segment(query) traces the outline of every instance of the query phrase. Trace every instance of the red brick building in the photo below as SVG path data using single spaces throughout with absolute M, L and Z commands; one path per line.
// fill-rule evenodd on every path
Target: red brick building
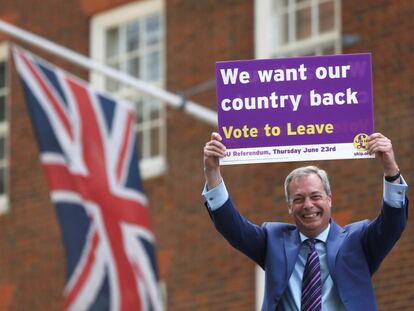
M 413 1 L 357 0 L 253 0 L 146 0 L 140 1 L 118 0 L 97 1 L 91 0 L 62 1 L 4 0 L 0 2 L 0 19 L 139 77 L 175 93 L 184 93 L 192 100 L 215 110 L 215 88 L 210 88 L 192 95 L 193 87 L 215 79 L 215 61 L 329 53 L 372 52 L 375 123 L 375 129 L 392 139 L 400 169 L 409 185 L 413 186 L 414 120 L 414 38 L 412 34 L 414 23 L 414 5 Z M 203 183 L 202 164 L 202 146 L 215 128 L 178 110 L 165 108 L 154 99 L 148 106 L 148 99 L 116 83 L 95 75 L 48 53 L 0 32 L 0 310 L 61 310 L 65 275 L 65 260 L 60 231 L 40 163 L 38 150 L 20 85 L 9 50 L 11 43 L 19 44 L 92 83 L 136 102 L 140 116 L 138 122 L 145 190 L 149 199 L 157 245 L 160 274 L 164 287 L 168 310 L 256 310 L 256 292 L 260 292 L 260 275 L 251 261 L 231 248 L 214 229 L 203 206 L 200 194 Z M 284 201 L 282 184 L 288 172 L 303 163 L 234 166 L 222 168 L 227 186 L 242 213 L 258 224 L 268 220 L 290 221 Z M 340 224 L 377 216 L 382 192 L 382 172 L 376 160 L 339 160 L 315 163 L 326 169 L 332 178 L 334 217 Z M 405 232 L 373 278 L 380 310 L 410 310 L 414 308 L 413 274 L 414 262 L 414 230 L 410 219 Z

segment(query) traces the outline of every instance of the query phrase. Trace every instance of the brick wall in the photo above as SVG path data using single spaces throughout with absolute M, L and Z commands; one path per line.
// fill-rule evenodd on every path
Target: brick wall
M 149 199 L 157 243 L 161 278 L 166 282 L 168 310 L 254 310 L 255 289 L 254 266 L 251 261 L 231 248 L 214 229 L 201 203 L 202 171 L 202 148 L 213 128 L 179 111 L 168 110 L 168 172 L 161 177 L 145 181 L 144 185 Z M 48 310 L 60 310 L 64 281 L 64 253 L 53 207 L 50 202 L 43 172 L 40 167 L 37 148 L 17 77 L 12 75 L 11 112 L 11 212 L 0 217 L 0 310 Z M 408 184 L 413 185 L 413 114 L 412 104 L 414 93 L 412 24 L 414 20 L 414 2 L 407 0 L 397 2 L 372 0 L 362 1 L 344 0 L 342 5 L 343 17 L 343 33 L 360 35 L 360 42 L 344 49 L 344 53 L 372 52 L 375 108 L 375 128 L 392 138 L 400 168 Z M 181 91 L 215 77 L 215 61 L 254 58 L 253 1 L 166 0 L 167 88 L 172 91 Z M 0 18 L 6 18 L 14 23 L 82 53 L 88 54 L 89 18 L 95 13 L 130 1 L 57 1 L 3 0 L 0 4 Z M 270 220 L 290 221 L 284 201 L 282 185 L 286 173 L 304 163 L 235 166 L 222 168 L 229 189 L 241 212 L 254 222 L 259 223 Z M 381 170 L 375 160 L 316 162 L 330 173 L 333 192 L 334 218 L 341 224 L 365 218 L 373 218 L 377 214 L 382 192 Z M 374 277 L 375 287 L 381 310 L 408 310 L 413 308 L 414 292 L 410 287 L 414 280 L 408 270 L 414 266 L 414 233 L 410 222 L 403 236 Z M 33 48 L 32 50 L 76 74 L 86 77 L 85 71 Z M 190 98 L 211 107 L 215 108 L 215 92 L 211 90 Z
M 365 51 L 372 51 L 373 65 L 375 124 L 376 130 L 386 133 L 392 140 L 398 162 L 406 180 L 409 185 L 413 185 L 413 163 L 412 159 L 413 147 L 413 128 L 414 112 L 412 108 L 414 97 L 414 39 L 409 30 L 414 26 L 414 3 L 410 1 L 400 1 L 396 2 L 386 1 L 343 1 L 344 33 L 358 33 L 361 37 L 361 42 L 355 46 L 346 50 L 346 53 Z M 407 228 L 398 244 L 384 262 L 374 278 L 374 283 L 379 305 L 381 310 L 411 310 L 414 306 L 413 300 L 414 292 L 410 286 L 414 281 L 414 277 L 409 271 L 414 268 L 414 263 L 412 259 L 414 254 L 414 232 L 411 218 Z

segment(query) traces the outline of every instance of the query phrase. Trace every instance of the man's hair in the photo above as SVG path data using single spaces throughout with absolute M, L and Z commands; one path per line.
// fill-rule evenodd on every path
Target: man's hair
M 331 195 L 331 192 L 329 180 L 326 171 L 315 166 L 308 166 L 304 167 L 300 167 L 294 170 L 286 177 L 284 185 L 286 201 L 289 202 L 289 195 L 290 197 L 289 188 L 290 184 L 294 179 L 303 177 L 307 176 L 311 174 L 316 174 L 321 180 L 325 191 L 327 195 Z

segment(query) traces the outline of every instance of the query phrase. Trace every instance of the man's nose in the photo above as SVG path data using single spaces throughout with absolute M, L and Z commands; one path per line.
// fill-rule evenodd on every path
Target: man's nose
M 308 196 L 307 195 L 304 199 L 304 208 L 309 208 L 313 207 L 313 203 L 310 197 Z

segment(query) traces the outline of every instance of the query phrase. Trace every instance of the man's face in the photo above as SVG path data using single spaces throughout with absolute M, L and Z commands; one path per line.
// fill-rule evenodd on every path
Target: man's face
M 289 204 L 289 212 L 291 213 L 298 228 L 303 234 L 310 238 L 314 238 L 324 230 L 328 225 L 331 215 L 331 196 L 326 194 L 321 180 L 318 175 L 314 174 L 293 179 L 289 186 L 290 193 Z

